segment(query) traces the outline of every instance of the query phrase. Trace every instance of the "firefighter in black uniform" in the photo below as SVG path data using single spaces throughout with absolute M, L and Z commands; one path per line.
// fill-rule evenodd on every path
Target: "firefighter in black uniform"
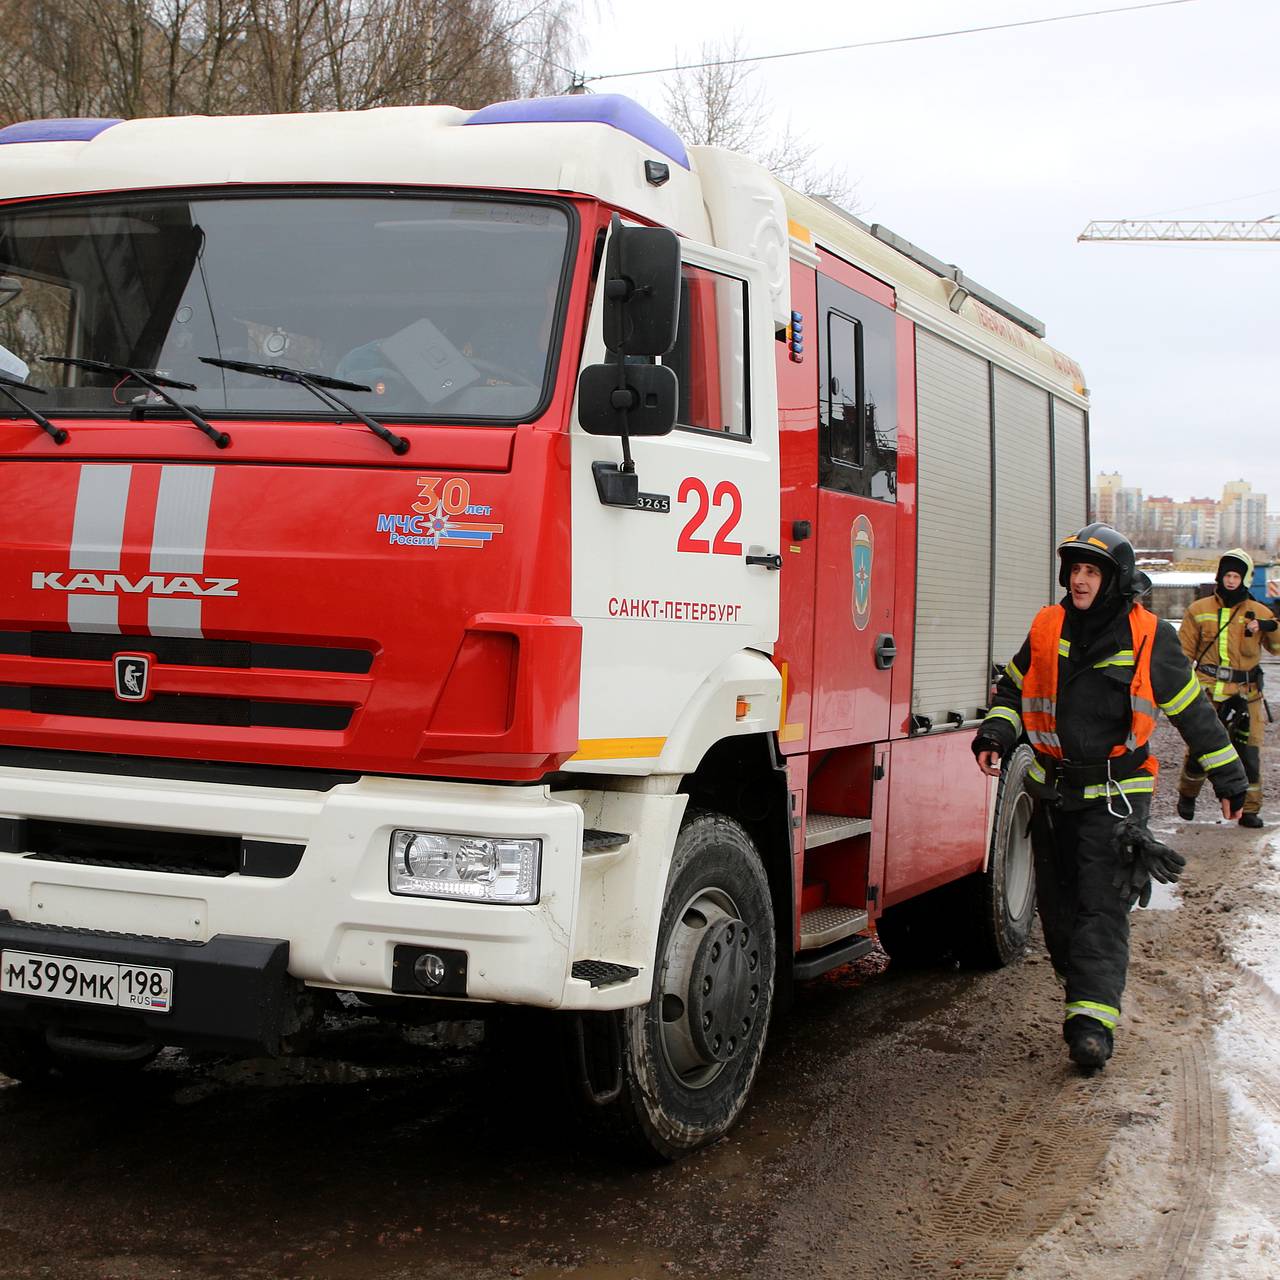
M 1128 963 L 1129 912 L 1135 901 L 1147 904 L 1151 879 L 1176 880 L 1184 859 L 1149 835 L 1146 824 L 1158 766 L 1147 745 L 1160 707 L 1202 765 L 1227 818 L 1239 817 L 1247 785 L 1244 767 L 1181 649 L 1176 632 L 1135 602 L 1143 584 L 1131 545 L 1114 528 L 1093 523 L 1059 545 L 1059 582 L 1068 592 L 1060 604 L 1040 609 L 1028 637 L 1000 678 L 992 705 L 972 745 L 982 771 L 998 775 L 1000 761 L 1021 741 L 1029 742 L 1037 757 L 1028 774 L 1028 786 L 1036 800 L 1032 834 L 1036 857 L 1038 903 L 1046 942 L 1066 995 L 1064 1034 L 1072 1060 L 1083 1068 L 1100 1068 L 1111 1055 Z

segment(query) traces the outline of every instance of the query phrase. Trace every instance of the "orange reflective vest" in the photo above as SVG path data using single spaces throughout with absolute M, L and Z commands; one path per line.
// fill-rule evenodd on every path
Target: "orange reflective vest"
M 1057 699 L 1059 658 L 1069 652 L 1068 644 L 1061 638 L 1066 614 L 1063 605 L 1052 605 L 1041 609 L 1034 620 L 1030 633 L 1030 663 L 1021 688 L 1022 721 L 1027 736 L 1036 753 L 1063 760 L 1064 754 L 1057 730 Z M 1130 685 L 1131 724 L 1124 743 L 1115 745 L 1109 753 L 1113 758 L 1147 744 L 1156 725 L 1157 708 L 1150 670 L 1158 618 L 1138 604 L 1129 613 L 1132 641 L 1133 676 Z M 1140 766 L 1140 771 L 1155 775 L 1159 764 L 1153 755 Z M 1126 655 L 1115 655 L 1108 665 L 1115 665 L 1115 659 Z

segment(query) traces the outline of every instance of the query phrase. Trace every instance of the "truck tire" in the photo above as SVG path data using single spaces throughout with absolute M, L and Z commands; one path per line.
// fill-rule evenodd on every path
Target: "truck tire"
M 1034 760 L 1034 752 L 1025 743 L 1005 758 L 998 790 L 987 869 L 960 882 L 962 897 L 958 919 L 964 922 L 957 939 L 960 960 L 970 966 L 995 969 L 1002 967 L 1021 956 L 1031 931 L 1035 908 L 1035 871 L 1030 824 L 1034 802 L 1026 786 L 1027 773 Z
M 751 839 L 738 823 L 715 813 L 693 811 L 688 815 L 676 840 L 659 927 L 653 994 L 647 1004 L 621 1012 L 621 1094 L 602 1115 L 613 1135 L 646 1159 L 672 1160 L 717 1140 L 735 1123 L 745 1104 L 763 1052 L 772 1004 L 776 958 L 773 910 L 766 875 Z

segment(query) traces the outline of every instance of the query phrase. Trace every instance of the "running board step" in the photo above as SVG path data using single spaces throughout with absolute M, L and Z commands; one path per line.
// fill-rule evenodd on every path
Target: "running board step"
M 639 968 L 618 963 L 596 960 L 581 960 L 573 962 L 570 975 L 575 979 L 588 981 L 593 988 L 597 988 L 627 981 L 639 975 Z
M 583 831 L 583 853 L 595 853 L 624 846 L 630 841 L 630 834 L 588 828 Z
M 863 931 L 868 926 L 868 913 L 863 909 L 834 905 L 825 905 L 801 915 L 799 951 L 817 950 Z
M 816 813 L 811 813 L 807 816 L 806 825 L 805 848 L 812 848 L 870 833 L 872 829 L 871 819 Z
M 793 964 L 793 978 L 798 981 L 811 980 L 841 966 L 857 960 L 874 950 L 876 945 L 875 938 L 860 934 L 840 942 L 835 943 L 818 951 L 798 953 Z

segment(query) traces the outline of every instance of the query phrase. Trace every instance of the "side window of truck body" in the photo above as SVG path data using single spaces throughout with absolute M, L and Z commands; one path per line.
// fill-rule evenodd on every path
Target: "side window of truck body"
M 895 315 L 889 308 L 819 274 L 817 295 L 820 322 L 818 410 L 819 414 L 819 482 L 822 487 L 864 497 L 893 502 L 896 497 L 897 439 L 897 385 Z

